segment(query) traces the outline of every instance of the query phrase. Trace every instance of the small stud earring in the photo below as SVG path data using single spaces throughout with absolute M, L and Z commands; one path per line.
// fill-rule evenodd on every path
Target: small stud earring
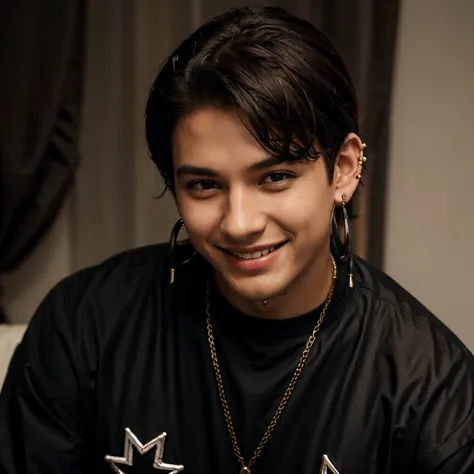
M 363 142 L 362 147 L 361 154 L 359 158 L 359 162 L 362 166 L 363 165 L 366 163 L 367 159 L 364 155 L 364 151 L 367 147 L 368 146 L 364 143 Z
M 360 174 L 356 175 L 356 179 L 360 180 L 362 176 L 363 175 Z

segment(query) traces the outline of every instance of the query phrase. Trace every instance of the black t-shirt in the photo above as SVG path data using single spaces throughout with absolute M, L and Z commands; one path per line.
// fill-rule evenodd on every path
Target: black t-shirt
M 165 464 L 184 465 L 183 474 L 232 474 L 240 471 L 228 434 L 211 361 L 205 318 L 205 291 L 210 272 L 208 265 L 199 259 L 177 270 L 175 285 L 169 285 L 168 246 L 155 246 L 128 252 L 68 278 L 52 291 L 36 313 L 13 359 L 0 399 L 0 474 L 113 473 L 104 456 L 133 456 L 129 464 L 116 462 L 116 472 L 133 473 L 172 472 L 174 468 Z M 416 300 L 384 274 L 355 259 L 355 289 L 348 289 L 344 268 L 339 268 L 335 294 L 304 370 L 284 412 L 260 457 L 252 468 L 252 474 L 319 473 L 325 454 L 340 474 L 474 474 L 474 358 L 464 345 Z M 274 414 L 322 308 L 289 320 L 266 320 L 244 315 L 228 304 L 211 283 L 211 313 L 220 366 L 238 441 L 247 462 Z

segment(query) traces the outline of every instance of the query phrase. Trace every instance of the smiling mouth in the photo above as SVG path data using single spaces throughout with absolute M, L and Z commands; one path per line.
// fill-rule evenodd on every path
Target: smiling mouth
M 222 249 L 222 250 L 231 255 L 237 258 L 244 260 L 248 260 L 260 258 L 269 254 L 280 248 L 289 241 L 285 241 L 275 246 L 260 250 L 255 252 L 243 253 L 237 253 L 229 251 L 230 250 Z

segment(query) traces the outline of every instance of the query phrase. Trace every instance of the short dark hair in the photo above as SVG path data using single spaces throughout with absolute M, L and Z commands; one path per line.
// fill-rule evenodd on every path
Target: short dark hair
M 237 111 L 260 144 L 272 154 L 282 157 L 282 161 L 306 159 L 316 159 L 322 154 L 327 164 L 329 182 L 332 182 L 336 156 L 348 133 L 358 133 L 357 102 L 353 84 L 340 56 L 323 33 L 311 24 L 295 17 L 279 7 L 233 8 L 203 25 L 182 43 L 165 62 L 151 89 L 146 108 L 146 136 L 151 157 L 157 166 L 168 189 L 174 192 L 172 137 L 176 124 L 187 114 L 201 106 L 210 105 Z M 316 152 L 316 142 L 324 149 L 323 153 Z

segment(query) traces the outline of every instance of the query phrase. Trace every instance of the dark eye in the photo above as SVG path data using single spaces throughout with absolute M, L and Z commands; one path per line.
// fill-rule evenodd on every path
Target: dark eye
M 199 180 L 197 181 L 193 181 L 189 183 L 188 183 L 187 187 L 190 189 L 197 190 L 210 190 L 215 188 L 217 184 L 213 181 L 209 180 Z
M 205 180 L 198 182 L 198 187 L 199 187 L 206 190 L 214 188 L 215 184 L 213 181 Z
M 287 173 L 281 172 L 275 172 L 267 175 L 262 179 L 261 183 L 278 183 L 284 181 L 288 179 L 293 178 L 293 176 Z

